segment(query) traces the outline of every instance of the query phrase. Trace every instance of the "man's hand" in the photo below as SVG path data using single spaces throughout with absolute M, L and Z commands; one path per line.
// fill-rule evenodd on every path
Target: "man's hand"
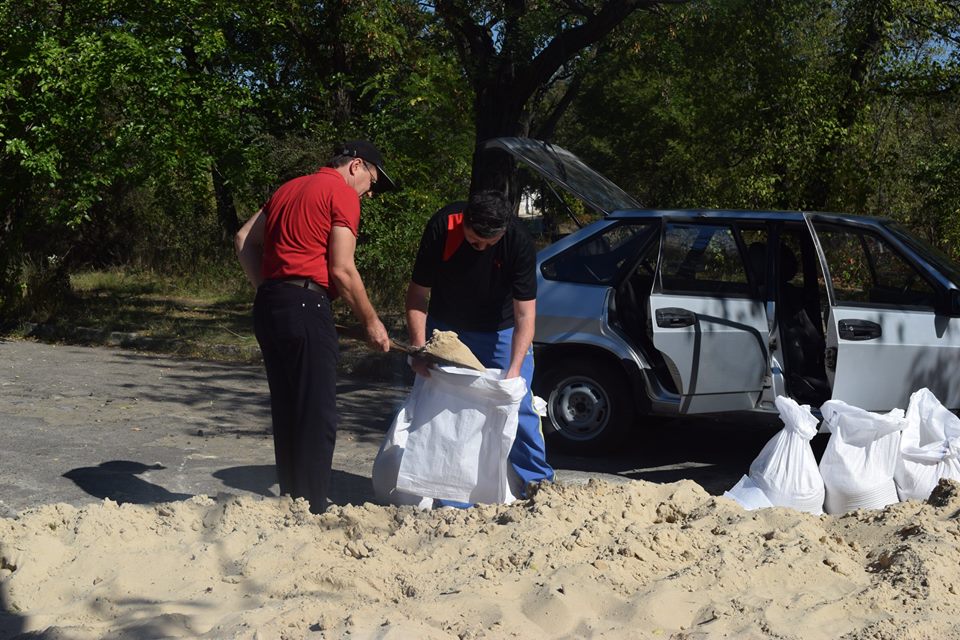
M 390 348 L 390 339 L 382 322 L 379 318 L 376 318 L 365 327 L 367 334 L 367 342 L 369 347 L 375 351 L 388 352 Z

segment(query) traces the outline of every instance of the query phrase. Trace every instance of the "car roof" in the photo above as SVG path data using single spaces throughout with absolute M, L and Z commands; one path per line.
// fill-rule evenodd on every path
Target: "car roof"
M 625 209 L 612 212 L 607 216 L 606 220 L 621 219 L 654 218 L 723 219 L 729 220 L 762 221 L 772 220 L 781 221 L 803 222 L 805 215 L 813 216 L 815 220 L 827 222 L 843 222 L 873 226 L 885 223 L 888 219 L 880 217 L 824 212 L 783 211 L 777 210 L 745 210 L 723 209 Z

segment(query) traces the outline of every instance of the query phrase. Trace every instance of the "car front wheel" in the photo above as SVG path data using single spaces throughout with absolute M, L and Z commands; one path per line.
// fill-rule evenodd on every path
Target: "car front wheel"
M 620 440 L 626 431 L 632 426 L 637 414 L 622 371 L 592 359 L 577 359 L 558 362 L 544 370 L 535 381 L 535 392 L 547 401 L 547 414 L 554 431 L 548 435 L 550 443 L 570 452 L 580 453 L 597 452 L 607 449 Z

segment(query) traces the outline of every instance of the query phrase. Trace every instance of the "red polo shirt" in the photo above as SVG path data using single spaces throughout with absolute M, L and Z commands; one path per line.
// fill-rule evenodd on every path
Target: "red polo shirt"
M 333 168 L 321 168 L 317 173 L 293 179 L 279 187 L 264 206 L 265 226 L 262 274 L 265 279 L 308 278 L 328 288 L 332 299 L 338 294 L 328 275 L 328 242 L 332 226 L 347 226 L 356 237 L 359 228 L 360 200 L 355 190 L 348 185 L 342 175 Z

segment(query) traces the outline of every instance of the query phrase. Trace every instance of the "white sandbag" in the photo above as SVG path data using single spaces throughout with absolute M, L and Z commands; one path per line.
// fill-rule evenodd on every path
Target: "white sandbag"
M 906 414 L 906 426 L 901 434 L 900 453 L 894 476 L 900 500 L 926 500 L 941 478 L 960 480 L 960 419 L 941 404 L 929 389 L 924 388 L 912 393 Z
M 408 438 L 408 430 L 418 394 L 418 387 L 423 385 L 424 376 L 416 376 L 413 388 L 404 405 L 398 412 L 386 434 L 373 464 L 372 477 L 375 498 L 380 504 L 412 505 L 424 510 L 432 508 L 434 499 L 405 493 L 396 488 L 401 459 Z
M 500 369 L 489 369 L 485 372 L 453 367 L 439 367 L 431 370 L 430 377 L 418 376 L 407 402 L 397 416 L 374 464 L 375 489 L 378 499 L 394 503 L 411 497 L 439 499 L 469 503 L 488 503 L 509 502 L 514 499 L 508 475 L 512 472 L 508 457 L 516 434 L 520 403 L 528 391 L 522 376 L 502 381 Z
M 827 513 L 838 514 L 862 508 L 878 509 L 899 501 L 893 477 L 899 455 L 900 431 L 905 427 L 904 410 L 896 409 L 886 414 L 873 413 L 838 400 L 829 400 L 821 406 L 824 423 L 831 435 L 820 463 L 820 470 L 826 490 L 825 507 Z
M 723 497 L 735 500 L 746 510 L 752 510 L 774 506 L 766 496 L 762 488 L 758 485 L 748 476 L 744 475 L 737 484 L 728 491 L 724 492 Z
M 745 477 L 725 495 L 734 499 L 747 509 L 760 508 L 764 506 L 784 506 L 815 514 L 821 514 L 824 500 L 824 486 L 809 441 L 816 435 L 818 419 L 811 414 L 809 405 L 799 405 L 796 401 L 784 396 L 778 396 L 775 401 L 785 427 L 769 440 L 750 467 L 749 475 Z M 759 489 L 768 504 L 756 494 Z

